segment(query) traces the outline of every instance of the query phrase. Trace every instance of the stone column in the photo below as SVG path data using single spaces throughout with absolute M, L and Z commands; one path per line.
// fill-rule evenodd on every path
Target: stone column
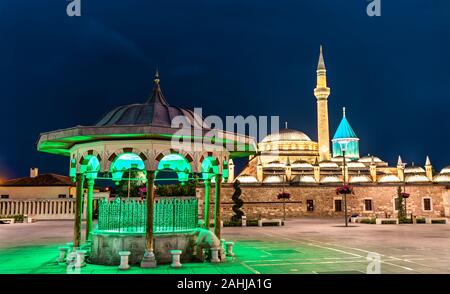
M 76 205 L 74 221 L 74 229 L 73 244 L 74 250 L 80 246 L 81 240 L 81 216 L 82 202 L 83 190 L 84 182 L 84 178 L 83 174 L 79 173 L 76 176 Z
M 155 171 L 149 170 L 147 173 L 147 190 L 146 197 L 147 213 L 146 236 L 146 245 L 145 252 L 143 258 L 141 262 L 141 268 L 154 268 L 157 264 L 155 256 L 153 251 L 154 247 L 153 223 L 154 205 L 154 183 Z
M 210 211 L 209 207 L 210 199 L 210 193 L 211 179 L 205 179 L 204 181 L 205 187 L 204 206 L 204 222 L 205 228 L 209 230 L 210 216 Z
M 221 190 L 222 176 L 221 174 L 217 174 L 215 180 L 215 212 L 214 217 L 215 215 L 214 224 L 214 230 L 215 234 L 220 241 L 221 235 Z
M 94 189 L 95 179 L 89 178 L 91 179 L 87 179 L 88 190 L 87 191 L 87 205 L 86 226 L 86 241 L 91 240 L 91 237 L 93 229 L 93 195 Z

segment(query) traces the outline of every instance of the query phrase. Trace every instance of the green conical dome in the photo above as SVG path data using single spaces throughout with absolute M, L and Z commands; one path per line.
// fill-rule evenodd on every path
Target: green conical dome
M 344 155 L 341 149 L 341 143 L 345 141 L 346 143 L 346 156 L 350 159 L 359 159 L 359 139 L 356 135 L 349 123 L 346 117 L 345 108 L 343 108 L 343 116 L 341 121 L 336 131 L 332 140 L 333 150 L 333 157 L 336 157 Z

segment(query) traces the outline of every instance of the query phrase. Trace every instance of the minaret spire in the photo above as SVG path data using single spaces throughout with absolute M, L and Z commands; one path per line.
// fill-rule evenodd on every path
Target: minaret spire
M 321 44 L 320 48 L 320 52 L 318 64 L 317 70 L 326 70 L 323 54 L 323 48 Z
M 330 138 L 329 133 L 328 110 L 328 98 L 330 94 L 330 88 L 327 87 L 327 81 L 325 64 L 323 54 L 323 48 L 324 47 L 320 46 L 320 52 L 317 70 L 316 72 L 317 76 L 317 82 L 316 87 L 314 90 L 314 94 L 317 100 L 317 111 L 318 133 L 318 137 L 319 153 L 320 161 L 330 160 L 331 156 L 330 151 Z

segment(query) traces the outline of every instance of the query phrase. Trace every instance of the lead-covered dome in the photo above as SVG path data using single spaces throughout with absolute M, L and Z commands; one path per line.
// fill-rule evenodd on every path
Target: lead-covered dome
M 147 125 L 156 126 L 171 127 L 172 121 L 176 116 L 184 116 L 187 121 L 192 125 L 202 126 L 203 118 L 193 112 L 195 111 L 173 106 L 170 106 L 167 102 L 160 88 L 160 81 L 158 73 L 157 73 L 154 80 L 156 82 L 151 96 L 146 103 L 140 104 L 135 104 L 120 106 L 107 113 L 95 126 L 115 126 L 138 125 Z
M 273 133 L 269 135 L 262 139 L 262 143 L 272 142 L 287 141 L 311 141 L 311 139 L 304 133 L 300 131 L 292 129 L 286 129 L 288 128 L 280 130 L 278 133 Z

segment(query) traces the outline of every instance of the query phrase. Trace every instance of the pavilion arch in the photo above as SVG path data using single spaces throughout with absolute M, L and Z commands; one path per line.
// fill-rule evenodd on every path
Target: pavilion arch
M 202 156 L 201 161 L 201 168 L 202 178 L 205 179 L 211 180 L 215 175 L 219 173 L 220 168 L 219 166 L 220 162 L 215 158 L 213 156 L 209 156 L 205 157 Z
M 80 172 L 78 173 L 86 174 L 86 177 L 94 179 L 97 178 L 98 173 L 101 170 L 102 158 L 98 151 L 92 149 L 84 152 L 77 160 L 74 155 L 71 159 L 71 169 L 70 173 L 72 177 L 76 175 L 74 173 Z M 75 166 L 76 172 L 73 171 Z
M 119 181 L 122 177 L 124 172 L 134 169 L 134 170 L 138 170 L 146 173 L 146 169 L 144 160 L 137 154 L 130 152 L 123 152 L 112 160 L 109 167 L 109 171 L 114 182 L 115 181 Z
M 123 154 L 134 154 L 138 156 L 142 161 L 144 164 L 144 170 L 150 170 L 151 165 L 149 160 L 145 153 L 140 150 L 140 149 L 130 147 L 128 148 L 122 148 L 117 150 L 109 156 L 105 165 L 105 171 L 107 172 L 111 170 L 112 163 L 119 157 Z
M 192 165 L 186 157 L 178 153 L 170 153 L 166 155 L 164 155 L 161 159 L 158 155 L 157 159 L 158 165 L 156 171 L 155 177 L 156 179 L 161 172 L 172 172 L 176 173 L 178 180 L 183 183 L 189 181 L 189 175 L 193 173 Z
M 172 154 L 177 154 L 184 158 L 186 160 L 190 167 L 190 172 L 197 172 L 198 170 L 196 166 L 194 161 L 194 157 L 189 153 L 185 151 L 181 150 L 169 149 L 170 150 L 165 150 L 159 153 L 154 159 L 151 165 L 151 170 L 157 170 L 160 164 L 160 161 L 165 157 Z

